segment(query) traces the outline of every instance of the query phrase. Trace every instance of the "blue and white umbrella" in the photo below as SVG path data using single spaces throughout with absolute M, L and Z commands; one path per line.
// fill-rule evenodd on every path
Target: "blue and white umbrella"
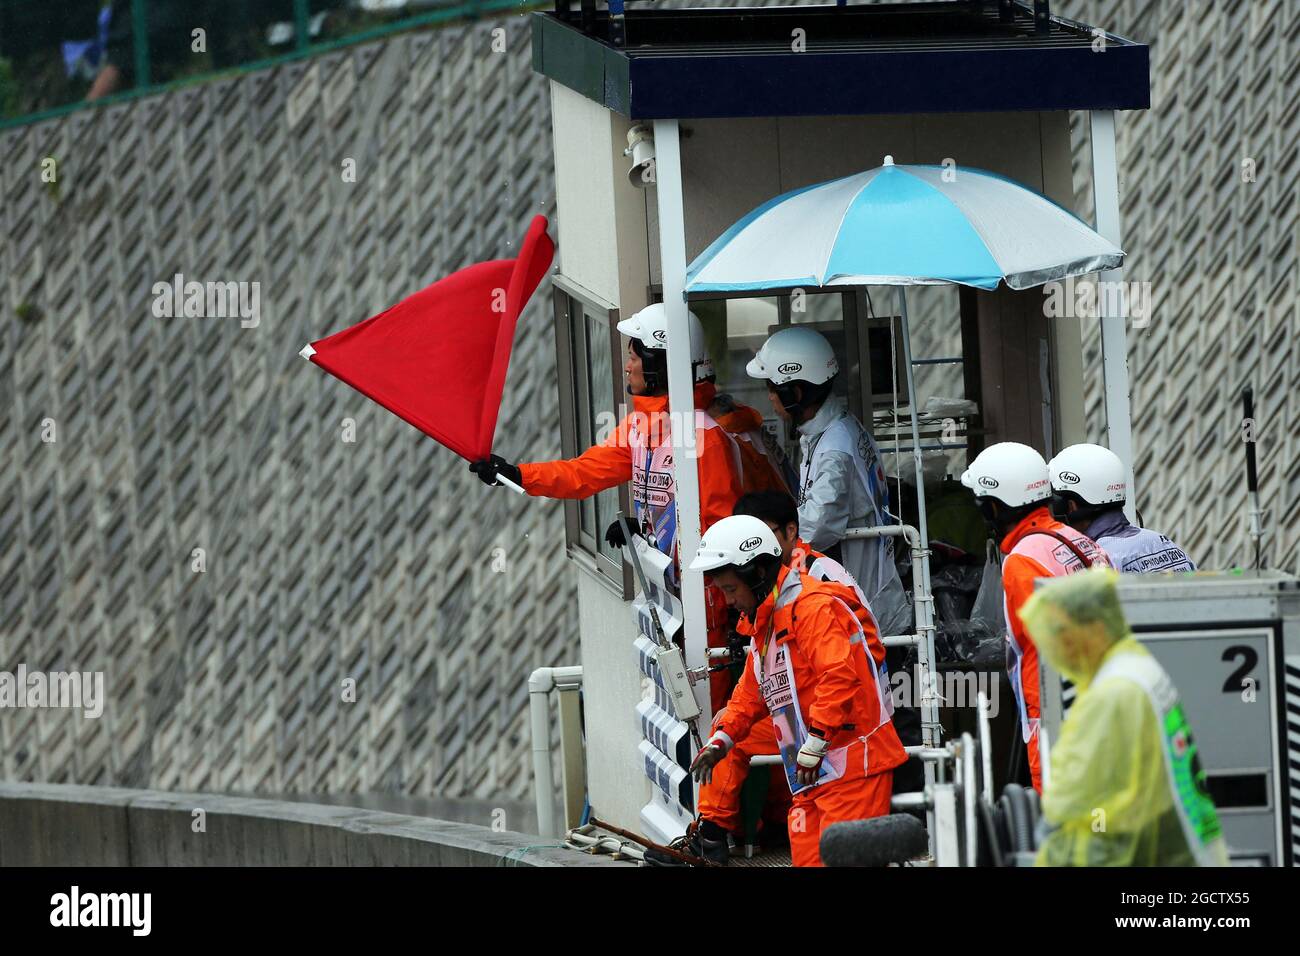
M 884 165 L 858 174 L 792 191 L 761 205 L 734 224 L 693 262 L 687 272 L 686 293 L 756 291 L 805 287 L 956 284 L 991 290 L 1004 280 L 1011 289 L 1026 289 L 1069 277 L 1120 267 L 1125 254 L 1071 213 L 1040 194 L 997 174 L 970 168 L 896 164 L 887 156 Z

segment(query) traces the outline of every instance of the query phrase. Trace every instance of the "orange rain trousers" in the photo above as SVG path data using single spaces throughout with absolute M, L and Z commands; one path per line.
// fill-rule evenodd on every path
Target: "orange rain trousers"
M 824 829 L 834 823 L 889 815 L 892 792 L 893 774 L 892 770 L 867 776 L 846 777 L 806 790 L 795 796 L 788 818 L 792 863 L 795 867 L 823 867 L 820 852 L 820 839 Z

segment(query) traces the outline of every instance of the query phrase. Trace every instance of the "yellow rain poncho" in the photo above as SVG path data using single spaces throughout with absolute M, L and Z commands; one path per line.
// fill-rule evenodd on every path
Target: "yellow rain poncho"
M 1086 866 L 1173 866 L 1228 865 L 1215 806 L 1208 794 L 1194 741 L 1169 676 L 1130 633 L 1116 594 L 1117 573 L 1100 568 L 1050 580 L 1039 588 L 1021 610 L 1021 619 L 1043 658 L 1077 685 L 1077 696 L 1050 754 L 1050 779 L 1043 795 L 1042 811 L 1049 830 L 1038 852 L 1037 865 Z

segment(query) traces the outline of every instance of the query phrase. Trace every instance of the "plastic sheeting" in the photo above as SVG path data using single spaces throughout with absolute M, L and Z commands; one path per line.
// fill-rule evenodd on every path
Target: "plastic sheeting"
M 1040 846 L 1037 865 L 1112 866 L 1195 866 L 1199 862 L 1188 836 L 1183 810 L 1172 786 L 1166 751 L 1172 739 L 1186 749 L 1194 775 L 1188 779 L 1200 792 L 1190 797 L 1217 832 L 1217 822 L 1195 759 L 1194 743 L 1183 719 L 1170 683 L 1165 712 L 1159 714 L 1147 689 L 1117 670 L 1144 670 L 1164 675 L 1129 631 L 1115 590 L 1116 572 L 1098 569 L 1052 580 L 1041 587 L 1024 606 L 1021 617 L 1043 658 L 1078 685 L 1078 695 L 1051 752 L 1052 777 L 1043 797 L 1043 818 L 1049 829 Z M 1226 865 L 1222 840 L 1209 840 L 1204 854 Z M 1115 660 L 1122 655 L 1135 655 L 1147 662 Z

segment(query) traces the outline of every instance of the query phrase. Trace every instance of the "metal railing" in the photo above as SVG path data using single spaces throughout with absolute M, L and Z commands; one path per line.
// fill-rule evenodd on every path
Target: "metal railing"
M 40 121 L 88 106 L 100 105 L 270 66 L 411 30 L 548 7 L 546 0 L 110 0 L 0 0 L 0 129 Z

